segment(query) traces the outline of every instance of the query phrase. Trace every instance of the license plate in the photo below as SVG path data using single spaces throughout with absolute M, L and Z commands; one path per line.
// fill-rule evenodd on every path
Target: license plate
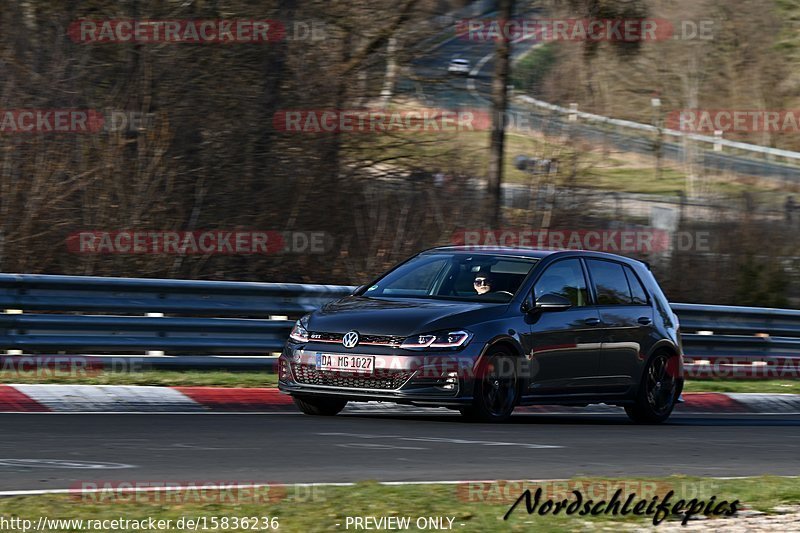
M 323 371 L 350 372 L 356 373 L 371 374 L 374 369 L 375 356 L 352 355 L 344 354 L 322 354 L 318 353 L 316 356 L 316 369 Z

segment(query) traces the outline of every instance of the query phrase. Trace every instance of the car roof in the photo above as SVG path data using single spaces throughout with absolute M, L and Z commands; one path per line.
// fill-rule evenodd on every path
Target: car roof
M 630 264 L 643 263 L 649 270 L 649 265 L 645 262 L 635 259 L 619 255 L 603 252 L 569 249 L 541 249 L 521 247 L 484 246 L 470 245 L 457 245 L 438 247 L 424 251 L 423 254 L 444 252 L 451 253 L 461 253 L 465 254 L 472 253 L 488 253 L 498 255 L 502 255 L 540 259 L 556 254 L 567 255 L 567 254 L 591 257 L 606 258 L 626 262 Z
M 498 246 L 478 246 L 469 245 L 465 246 L 446 246 L 430 249 L 421 253 L 436 253 L 440 252 L 457 253 L 487 253 L 520 257 L 527 257 L 540 259 L 557 252 L 561 250 L 545 250 L 529 248 L 502 247 Z

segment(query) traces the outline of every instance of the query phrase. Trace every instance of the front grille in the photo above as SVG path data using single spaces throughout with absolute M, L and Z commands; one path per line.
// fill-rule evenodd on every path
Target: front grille
M 399 336 L 371 335 L 361 335 L 359 339 L 359 345 L 375 345 L 395 347 L 399 346 L 405 339 L 405 337 Z M 315 342 L 334 343 L 341 343 L 344 335 L 339 333 L 319 332 L 310 332 L 309 339 Z
M 412 377 L 414 371 L 400 370 L 377 370 L 372 375 L 350 374 L 342 372 L 335 372 L 321 371 L 310 365 L 299 364 L 294 366 L 294 374 L 297 382 L 310 385 L 320 385 L 336 387 L 389 390 L 398 389 Z
M 381 345 L 394 346 L 399 346 L 404 341 L 405 337 L 393 336 L 371 335 L 364 335 L 360 337 L 359 344 Z

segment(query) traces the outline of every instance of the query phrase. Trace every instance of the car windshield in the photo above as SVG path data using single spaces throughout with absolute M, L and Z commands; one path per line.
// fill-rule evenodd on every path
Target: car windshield
M 519 289 L 523 281 L 537 262 L 537 259 L 483 254 L 443 254 L 423 254 L 402 265 L 382 278 L 363 292 L 363 296 L 401 298 L 448 299 L 498 303 L 505 303 L 510 301 Z

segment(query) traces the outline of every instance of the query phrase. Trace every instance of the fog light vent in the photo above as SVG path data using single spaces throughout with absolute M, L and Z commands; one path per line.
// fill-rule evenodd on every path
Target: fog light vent
M 290 375 L 289 365 L 287 360 L 282 357 L 278 359 L 278 375 L 279 381 L 289 381 Z
M 458 383 L 458 372 L 447 372 L 447 378 L 442 388 L 446 390 L 455 390 Z

